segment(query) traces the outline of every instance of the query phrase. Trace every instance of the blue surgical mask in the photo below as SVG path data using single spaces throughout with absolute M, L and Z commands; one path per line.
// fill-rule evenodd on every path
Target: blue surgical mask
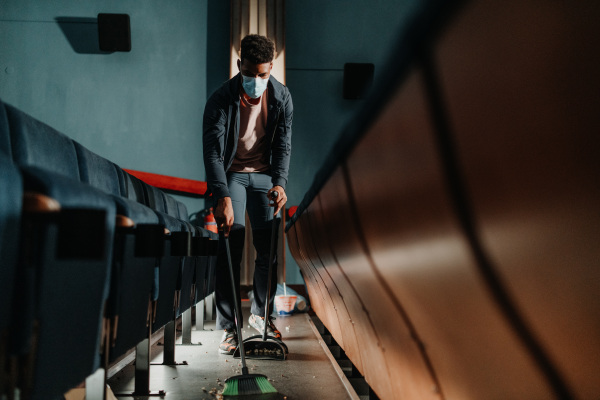
M 248 96 L 255 99 L 260 97 L 266 89 L 269 79 L 263 79 L 259 77 L 253 78 L 254 77 L 249 77 L 242 75 L 243 80 L 242 83 L 244 90 Z

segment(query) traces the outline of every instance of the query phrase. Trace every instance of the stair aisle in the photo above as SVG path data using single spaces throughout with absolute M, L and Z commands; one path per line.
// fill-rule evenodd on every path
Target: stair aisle
M 281 395 L 277 398 L 292 400 L 328 398 L 333 400 L 353 398 L 337 373 L 315 332 L 306 314 L 299 314 L 291 316 L 278 317 L 275 322 L 291 352 L 286 361 L 246 360 L 251 373 L 265 374 Z M 216 393 L 222 391 L 225 380 L 229 377 L 241 374 L 241 361 L 230 356 L 218 354 L 217 349 L 223 331 L 215 331 L 215 321 L 205 321 L 204 331 L 192 330 L 192 346 L 182 346 L 179 331 L 175 355 L 177 363 L 187 362 L 187 365 L 168 366 L 152 365 L 150 372 L 150 387 L 151 391 L 166 390 L 165 400 L 192 400 L 221 398 Z M 134 392 L 134 365 L 130 363 L 109 379 L 109 385 L 114 393 Z M 161 364 L 163 359 L 161 339 L 151 347 L 152 363 Z M 243 307 L 246 322 L 249 315 L 250 302 L 244 300 Z M 247 337 L 256 332 L 246 324 L 243 334 Z M 142 399 L 151 398 L 139 396 L 134 399 Z M 118 397 L 126 400 L 134 397 Z

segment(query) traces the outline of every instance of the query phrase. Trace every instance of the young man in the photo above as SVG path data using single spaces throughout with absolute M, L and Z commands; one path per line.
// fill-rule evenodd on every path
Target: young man
M 245 236 L 245 212 L 248 212 L 253 234 L 253 244 L 257 253 L 253 283 L 254 295 L 249 324 L 262 333 L 266 321 L 269 335 L 281 338 L 281 334 L 270 319 L 263 321 L 266 302 L 272 303 L 275 294 L 277 269 L 275 263 L 272 276 L 271 299 L 265 299 L 268 277 L 268 262 L 270 246 L 270 234 L 272 221 L 288 200 L 285 191 L 291 153 L 291 130 L 293 107 L 289 90 L 270 75 L 273 64 L 275 47 L 272 41 L 260 35 L 248 35 L 241 41 L 241 59 L 237 62 L 240 73 L 222 85 L 208 100 L 204 111 L 203 132 L 204 160 L 209 188 L 215 202 L 215 216 L 219 229 L 229 238 L 237 291 L 240 284 L 240 268 Z M 217 329 L 225 329 L 219 351 L 224 354 L 233 354 L 238 344 L 230 280 L 224 246 L 221 239 L 217 268 L 215 293 L 217 308 Z M 279 192 L 277 200 L 271 204 L 269 197 L 273 191 Z

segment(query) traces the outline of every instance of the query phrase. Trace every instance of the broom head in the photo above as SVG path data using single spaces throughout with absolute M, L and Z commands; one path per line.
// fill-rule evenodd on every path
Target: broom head
M 229 396 L 246 396 L 259 395 L 273 393 L 277 393 L 277 391 L 269 381 L 265 375 L 257 374 L 245 374 L 228 378 L 225 382 L 223 393 L 222 393 L 224 397 Z

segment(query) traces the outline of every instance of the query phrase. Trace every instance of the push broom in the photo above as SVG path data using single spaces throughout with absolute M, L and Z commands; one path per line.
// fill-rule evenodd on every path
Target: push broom
M 236 326 L 239 343 L 238 347 L 241 351 L 242 374 L 228 378 L 225 382 L 223 393 L 223 397 L 246 396 L 250 395 L 254 396 L 266 394 L 266 395 L 277 393 L 277 391 L 270 383 L 265 375 L 259 374 L 249 374 L 245 358 L 244 346 L 241 329 L 242 314 L 239 305 L 230 251 L 229 238 L 223 235 L 225 241 L 227 257 L 232 289 L 235 314 L 236 314 Z
M 250 359 L 256 359 L 275 360 L 284 361 L 289 351 L 287 345 L 281 340 L 267 334 L 268 320 L 270 313 L 270 305 L 272 270 L 274 262 L 275 246 L 277 235 L 277 221 L 274 215 L 272 222 L 268 275 L 268 279 L 265 297 L 264 329 L 262 334 L 249 337 L 244 340 L 244 347 L 238 347 L 234 353 L 234 358 L 239 358 L 245 348 L 245 356 Z M 271 200 L 275 201 L 279 194 L 276 190 L 271 193 Z

